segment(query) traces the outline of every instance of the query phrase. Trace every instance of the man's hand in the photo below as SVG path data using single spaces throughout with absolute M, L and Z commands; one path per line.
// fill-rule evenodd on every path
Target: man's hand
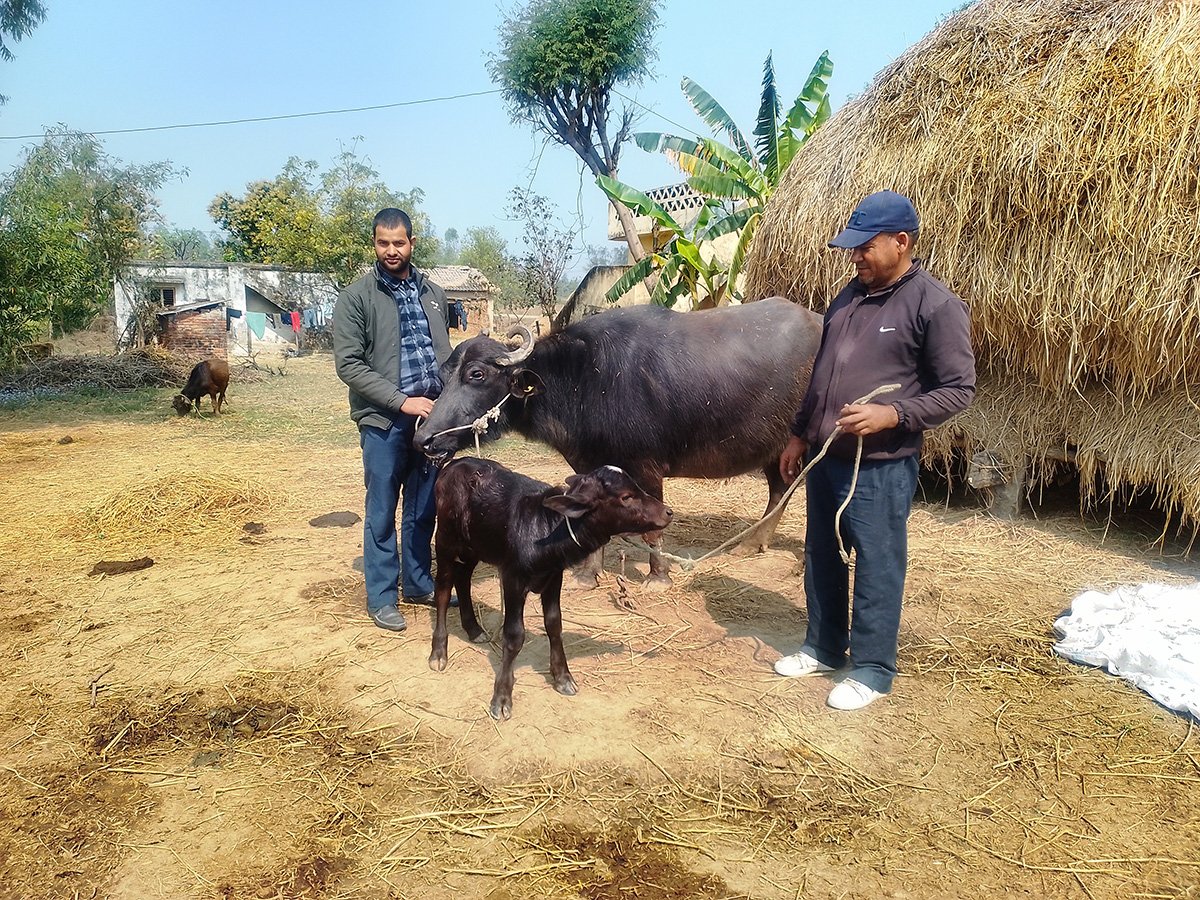
M 400 411 L 403 413 L 423 418 L 427 418 L 432 411 L 434 405 L 434 401 L 428 398 L 420 397 L 408 397 L 402 405 Z
M 799 471 L 801 462 L 806 454 L 808 447 L 807 443 L 802 439 L 793 435 L 784 449 L 779 461 L 780 473 L 785 482 L 789 484 L 794 481 Z
M 843 406 L 839 412 L 839 418 L 835 424 L 843 429 L 845 433 L 857 436 L 865 436 L 899 426 L 899 413 L 891 404 L 866 403 L 868 404 L 848 404 Z

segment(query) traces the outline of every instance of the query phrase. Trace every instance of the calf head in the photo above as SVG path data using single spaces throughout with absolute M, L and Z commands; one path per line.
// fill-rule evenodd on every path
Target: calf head
M 543 387 L 538 375 L 520 365 L 533 349 L 532 334 L 523 326 L 514 326 L 509 335 L 522 334 L 522 347 L 512 350 L 496 340 L 481 335 L 459 344 L 439 371 L 444 388 L 431 414 L 414 434 L 414 447 L 439 465 L 444 464 L 458 451 L 474 442 L 474 434 L 470 426 L 507 398 L 528 398 L 540 392 Z M 479 435 L 482 441 L 496 440 L 507 425 L 502 407 L 496 421 L 487 423 L 488 428 Z
M 623 470 L 614 466 L 603 466 L 589 473 L 573 475 L 566 479 L 567 491 L 562 495 L 550 496 L 543 504 L 569 519 L 577 520 L 587 516 L 589 528 L 608 537 L 619 534 L 660 531 L 669 525 L 673 515 L 672 510 L 663 503 L 648 494 Z
M 183 394 L 178 394 L 172 400 L 172 406 L 181 417 L 192 411 L 193 405 L 192 401 Z

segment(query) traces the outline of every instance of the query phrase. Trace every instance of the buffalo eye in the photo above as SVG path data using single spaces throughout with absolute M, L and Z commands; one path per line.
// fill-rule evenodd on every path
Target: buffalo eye
M 633 501 L 634 499 L 633 495 L 629 492 L 623 492 L 619 498 L 623 504 L 627 504 Z
M 471 367 L 466 374 L 467 380 L 476 382 L 484 380 L 484 371 L 479 367 Z

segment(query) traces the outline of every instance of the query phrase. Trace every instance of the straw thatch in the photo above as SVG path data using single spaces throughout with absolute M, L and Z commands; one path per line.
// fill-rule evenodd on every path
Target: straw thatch
M 1200 5 L 1162 0 L 983 0 L 948 19 L 879 75 L 867 91 L 846 105 L 813 137 L 791 167 L 765 214 L 747 267 L 749 296 L 781 294 L 821 310 L 853 273 L 844 254 L 825 247 L 862 196 L 887 187 L 912 196 L 924 223 L 916 250 L 933 272 L 969 303 L 981 381 L 974 416 L 954 423 L 958 442 L 1000 451 L 1016 464 L 1082 449 L 1084 492 L 1095 492 L 1097 466 L 1105 466 L 1108 479 L 1167 491 L 1167 507 L 1200 518 L 1200 453 L 1189 436 L 1200 434 L 1200 80 Z M 1146 429 L 1155 416 L 1165 415 L 1170 427 Z M 952 441 L 943 434 L 931 449 L 946 451 Z
M 1062 390 L 1100 378 L 1126 392 L 1147 392 L 1200 377 L 1200 64 L 1200 5 L 1172 0 L 983 0 L 949 19 L 880 74 L 870 88 L 835 115 L 795 159 L 762 222 L 747 269 L 749 297 L 780 293 L 819 308 L 851 274 L 843 255 L 824 248 L 861 196 L 889 187 L 912 197 L 926 226 L 917 253 L 928 258 L 934 273 L 969 301 L 980 361 Z

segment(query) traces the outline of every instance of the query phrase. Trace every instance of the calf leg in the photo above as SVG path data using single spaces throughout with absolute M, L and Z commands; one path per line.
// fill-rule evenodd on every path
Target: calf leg
M 562 576 L 560 572 L 544 589 L 541 596 L 545 629 L 549 640 L 550 652 L 550 672 L 555 689 L 560 693 L 568 696 L 577 694 L 577 687 L 569 670 L 562 642 L 562 621 L 560 600 L 561 596 Z
M 447 614 L 451 589 L 453 585 L 456 565 L 452 560 L 439 554 L 437 573 L 435 584 L 435 599 L 436 615 L 431 644 L 431 653 L 428 661 L 430 668 L 436 671 L 444 671 L 448 663 L 447 646 Z
M 219 392 L 215 390 L 210 393 L 210 399 L 213 409 L 214 414 L 220 415 Z
M 472 583 L 471 578 L 477 563 L 473 561 L 464 563 L 455 561 L 454 582 L 459 600 L 460 621 L 469 639 L 473 642 L 479 643 L 487 640 L 487 635 L 479 623 L 474 609 L 471 594 Z
M 506 720 L 512 717 L 512 691 L 514 683 L 513 667 L 516 657 L 523 645 L 525 637 L 523 614 L 527 591 L 526 586 L 510 576 L 502 575 L 502 593 L 504 610 L 503 643 L 503 653 L 500 668 L 496 677 L 493 696 L 489 712 L 494 719 Z

